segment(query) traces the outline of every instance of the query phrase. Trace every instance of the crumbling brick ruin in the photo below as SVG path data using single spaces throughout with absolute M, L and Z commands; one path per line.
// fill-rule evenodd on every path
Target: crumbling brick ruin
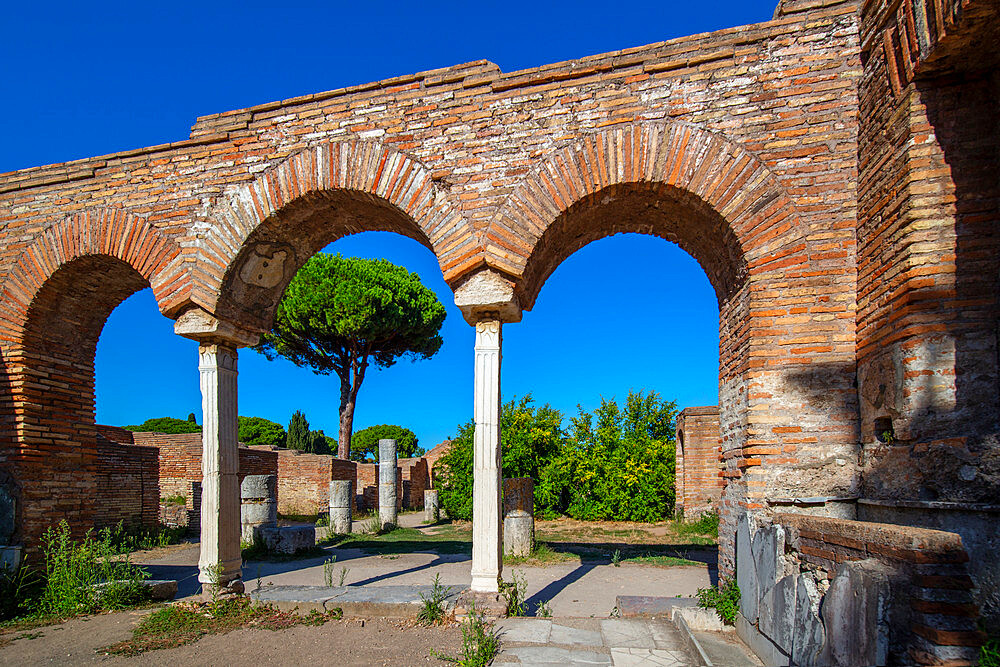
M 150 285 L 163 315 L 177 319 L 176 332 L 199 341 L 207 464 L 202 491 L 217 500 L 235 495 L 237 347 L 253 344 L 266 328 L 286 284 L 311 254 L 342 235 L 368 230 L 394 231 L 428 246 L 476 335 L 474 384 L 478 483 L 471 588 L 494 595 L 499 572 L 498 408 L 502 326 L 514 326 L 559 262 L 590 241 L 619 232 L 651 233 L 677 243 L 700 262 L 716 290 L 720 311 L 719 402 L 725 485 L 721 500 L 720 569 L 735 575 L 750 556 L 737 548 L 738 526 L 746 524 L 748 543 L 790 511 L 842 522 L 832 534 L 849 534 L 855 521 L 893 541 L 900 531 L 885 520 L 953 533 L 924 543 L 947 545 L 954 562 L 967 557 L 973 600 L 962 618 L 915 610 L 916 623 L 889 623 L 889 649 L 898 660 L 964 660 L 979 636 L 964 629 L 980 611 L 993 628 L 998 623 L 996 532 L 1000 478 L 997 297 L 1000 254 L 998 0 L 782 0 L 771 21 L 509 73 L 481 61 L 199 118 L 187 138 L 168 144 L 0 175 L 0 354 L 2 358 L 0 456 L 5 540 L 32 550 L 45 527 L 64 517 L 81 527 L 94 524 L 98 477 L 93 375 L 94 348 L 107 315 L 130 293 Z M 238 516 L 223 508 L 201 526 L 204 561 L 220 563 L 219 585 L 239 584 Z M 809 583 L 797 611 L 823 622 Z M 831 656 L 825 633 L 816 632 L 805 653 Z M 801 574 L 819 583 L 816 565 L 800 559 Z M 756 617 L 778 618 L 765 599 Z M 757 622 L 752 630 L 785 651 Z M 907 577 L 940 576 L 895 568 Z
M 717 511 L 724 485 L 722 451 L 720 432 L 719 410 L 717 406 L 683 408 L 676 418 L 675 439 L 676 462 L 675 467 L 675 509 L 677 514 L 687 520 L 696 520 L 705 512 Z

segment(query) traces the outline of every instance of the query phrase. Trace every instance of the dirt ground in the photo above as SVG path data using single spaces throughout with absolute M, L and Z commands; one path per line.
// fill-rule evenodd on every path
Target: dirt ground
M 447 664 L 431 656 L 431 649 L 450 655 L 456 655 L 461 646 L 461 630 L 457 627 L 407 627 L 392 621 L 381 619 L 331 621 L 321 627 L 299 626 L 277 632 L 259 629 L 242 629 L 227 634 L 207 636 L 192 644 L 171 649 L 155 651 L 131 658 L 101 655 L 96 649 L 130 638 L 133 627 L 148 610 L 104 614 L 74 619 L 62 624 L 13 633 L 14 637 L 23 636 L 0 650 L 0 665 L 77 665 L 81 664 L 182 665 L 282 664 L 393 665 Z

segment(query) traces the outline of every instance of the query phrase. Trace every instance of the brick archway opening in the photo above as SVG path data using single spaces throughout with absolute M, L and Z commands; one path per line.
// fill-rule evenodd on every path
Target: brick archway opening
M 81 255 L 61 265 L 43 283 L 30 301 L 18 345 L 12 347 L 5 360 L 9 373 L 15 420 L 13 467 L 20 486 L 21 524 L 13 537 L 33 550 L 45 529 L 65 518 L 78 536 L 94 525 L 96 519 L 94 498 L 97 469 L 97 433 L 95 423 L 95 355 L 98 339 L 111 312 L 133 293 L 150 286 L 150 282 L 127 262 L 109 255 Z
M 270 216 L 249 235 L 224 274 L 215 316 L 237 322 L 250 330 L 265 331 L 270 329 L 277 306 L 289 282 L 308 259 L 332 242 L 349 235 L 372 231 L 393 232 L 413 239 L 433 252 L 433 247 L 418 225 L 405 213 L 384 199 L 366 192 L 345 189 L 313 192 L 296 199 Z

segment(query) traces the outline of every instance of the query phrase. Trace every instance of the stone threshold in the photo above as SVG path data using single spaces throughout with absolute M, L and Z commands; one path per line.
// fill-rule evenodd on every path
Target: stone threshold
M 430 598 L 434 588 L 430 585 L 400 585 L 370 586 L 265 586 L 249 592 L 250 597 L 256 601 L 272 605 L 281 610 L 305 612 L 312 611 L 327 612 L 337 608 L 341 609 L 345 617 L 356 616 L 398 618 L 415 618 L 422 607 L 423 598 Z M 461 591 L 453 590 L 447 595 L 443 605 L 447 612 L 453 609 Z

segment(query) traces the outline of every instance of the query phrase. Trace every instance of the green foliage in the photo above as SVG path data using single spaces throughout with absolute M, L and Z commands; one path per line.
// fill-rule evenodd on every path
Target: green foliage
M 718 512 L 713 511 L 707 511 L 702 513 L 697 521 L 688 523 L 679 522 L 673 527 L 676 533 L 682 535 L 710 535 L 718 538 L 719 518 Z
M 994 634 L 987 634 L 987 638 L 980 651 L 978 664 L 982 667 L 1000 667 L 1000 635 Z M 984 625 L 980 620 L 980 630 L 986 632 Z
M 526 581 L 522 573 L 513 572 L 511 581 L 498 580 L 499 594 L 506 600 L 506 617 L 517 617 L 525 615 L 526 585 Z
M 473 604 L 469 611 L 469 615 L 461 627 L 463 638 L 462 655 L 457 657 L 442 654 L 432 649 L 431 655 L 441 660 L 455 663 L 462 667 L 486 667 L 500 651 L 500 633 L 492 622 L 487 621 L 483 615 L 477 612 Z
M 44 615 L 69 616 L 81 613 L 92 613 L 101 609 L 121 609 L 143 601 L 147 595 L 142 583 L 148 576 L 142 569 L 130 562 L 127 556 L 120 556 L 112 541 L 113 533 L 108 529 L 101 530 L 96 539 L 89 530 L 80 543 L 72 539 L 69 524 L 64 520 L 54 527 L 50 527 L 43 535 L 41 541 L 45 562 L 45 586 L 38 604 L 39 611 Z
M 674 420 L 677 413 L 675 403 L 661 400 L 656 392 L 630 391 L 623 406 L 605 399 L 593 414 L 581 410 L 571 421 L 569 433 L 564 432 L 561 414 L 549 406 L 535 407 L 530 396 L 509 401 L 502 406 L 500 420 L 504 477 L 532 477 L 535 481 L 535 512 L 551 518 L 564 514 L 583 520 L 659 521 L 671 516 L 674 500 Z M 474 423 L 470 422 L 460 426 L 448 454 L 441 458 L 434 470 L 439 481 L 441 504 L 451 518 L 470 520 L 472 511 L 472 467 Z
M 104 529 L 101 535 L 107 537 L 112 548 L 119 553 L 128 553 L 133 551 L 153 549 L 179 543 L 187 532 L 186 527 L 170 527 L 159 525 L 154 528 L 134 527 L 125 527 L 123 522 L 119 522 L 113 529 Z M 182 495 L 180 504 L 187 502 Z
M 40 591 L 42 583 L 36 572 L 22 564 L 18 569 L 14 570 L 4 567 L 0 569 L 0 622 L 26 616 L 31 612 Z
M 238 441 L 248 445 L 262 445 L 284 447 L 286 442 L 286 434 L 285 429 L 281 424 L 259 417 L 249 417 L 239 416 L 238 421 Z
M 418 446 L 418 441 L 414 432 L 409 429 L 395 425 L 382 424 L 368 427 L 353 434 L 351 441 L 351 460 L 364 461 L 369 458 L 378 461 L 378 442 L 382 439 L 395 439 L 397 443 L 397 454 L 399 458 L 407 458 L 419 456 L 425 453 L 424 449 Z
M 443 342 L 439 334 L 446 315 L 445 309 L 433 291 L 424 286 L 417 275 L 384 260 L 372 260 L 317 253 L 306 262 L 289 284 L 277 309 L 272 330 L 263 336 L 258 348 L 269 360 L 281 356 L 300 366 L 312 368 L 317 374 L 336 373 L 341 381 L 341 430 L 350 433 L 356 396 L 368 367 L 387 368 L 400 358 L 427 359 L 437 353 Z
M 549 601 L 539 601 L 537 604 L 535 616 L 543 618 L 552 618 L 552 610 L 549 604 Z
M 719 587 L 713 586 L 707 588 L 697 589 L 698 607 L 707 608 L 714 608 L 717 614 L 722 621 L 730 626 L 735 624 L 741 593 L 734 577 L 721 582 Z
M 305 451 L 316 454 L 331 454 L 332 452 L 330 443 L 332 439 L 327 437 L 321 429 L 316 431 L 310 431 L 308 437 L 308 443 Z
M 540 499 L 537 484 L 541 470 L 561 452 L 564 437 L 561 413 L 547 405 L 536 408 L 530 395 L 518 399 L 513 399 L 502 406 L 500 418 L 503 476 L 507 478 L 516 477 L 533 477 L 536 481 L 535 505 L 539 508 Z M 458 427 L 458 436 L 452 440 L 450 451 L 435 464 L 435 477 L 440 483 L 440 499 L 442 506 L 451 518 L 471 520 L 472 510 L 472 484 L 473 450 L 475 426 L 472 420 Z
M 431 593 L 429 597 L 425 597 L 423 593 L 419 593 L 422 602 L 422 606 L 417 616 L 417 620 L 426 625 L 431 625 L 437 623 L 443 622 L 445 618 L 445 612 L 444 603 L 451 590 L 450 587 L 446 587 L 440 584 L 440 575 L 436 574 L 433 581 Z
M 297 409 L 292 416 L 289 425 L 286 440 L 286 444 L 287 448 L 306 452 L 311 443 L 309 435 L 309 425 L 304 414 Z
M 190 412 L 187 418 L 187 421 L 191 423 L 197 423 L 197 419 L 195 413 L 191 413 Z
M 202 427 L 190 419 L 184 420 L 171 417 L 150 418 L 138 425 L 131 425 L 122 427 L 127 430 L 135 432 L 154 432 L 170 434 L 196 433 L 201 432 Z

